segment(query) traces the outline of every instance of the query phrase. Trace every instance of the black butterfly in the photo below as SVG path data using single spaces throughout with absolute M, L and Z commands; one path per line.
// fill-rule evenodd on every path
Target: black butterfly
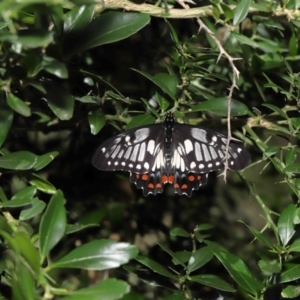
M 200 186 L 206 184 L 209 172 L 219 170 L 224 168 L 227 137 L 212 130 L 190 125 L 177 123 L 173 113 L 168 113 L 163 123 L 154 124 L 146 126 L 137 127 L 115 136 L 101 144 L 97 150 L 93 158 L 93 165 L 100 170 L 109 171 L 121 170 L 130 172 L 130 180 L 136 184 L 138 188 L 142 188 L 145 196 L 151 193 L 153 194 L 162 193 L 165 183 L 171 183 L 176 193 L 180 195 L 184 194 L 190 197 L 193 190 L 198 190 Z M 246 167 L 250 162 L 250 156 L 240 140 L 234 139 L 229 144 L 228 163 L 230 170 L 240 170 Z

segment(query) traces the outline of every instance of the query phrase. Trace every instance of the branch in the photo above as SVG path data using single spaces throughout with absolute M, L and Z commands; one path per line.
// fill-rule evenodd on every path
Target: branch
M 169 9 L 167 14 L 165 8 L 159 7 L 153 5 L 142 3 L 144 4 L 137 4 L 127 0 L 97 0 L 98 4 L 96 7 L 96 11 L 101 11 L 105 9 L 121 9 L 129 11 L 137 11 L 141 13 L 145 13 L 155 17 L 168 18 L 177 18 L 186 19 L 204 17 L 209 16 L 213 16 L 213 10 L 212 6 L 207 6 L 195 8 L 185 9 Z M 250 8 L 248 14 L 251 15 L 259 15 L 264 14 L 264 16 L 281 17 L 285 17 L 290 20 L 300 18 L 300 14 L 299 10 L 282 10 L 282 8 L 278 8 L 278 10 L 272 10 L 264 7 L 264 10 L 255 8 Z M 235 5 L 228 6 L 233 10 L 235 7 Z

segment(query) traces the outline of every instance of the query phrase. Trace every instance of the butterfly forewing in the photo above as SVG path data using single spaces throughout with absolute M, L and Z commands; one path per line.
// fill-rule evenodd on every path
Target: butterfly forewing
M 174 150 L 174 160 L 179 157 L 183 161 L 187 171 L 195 173 L 206 173 L 222 169 L 224 167 L 227 141 L 227 137 L 212 130 L 189 125 L 176 123 L 174 127 L 173 139 L 176 146 Z M 233 138 L 229 146 L 228 161 L 228 165 L 231 170 L 240 170 L 247 166 L 250 162 L 250 157 L 240 141 Z
M 150 172 L 153 167 L 158 161 L 157 157 L 160 153 L 162 144 L 161 142 L 164 136 L 164 128 L 159 124 L 153 124 L 153 125 L 136 128 L 129 130 L 110 139 L 101 144 L 94 155 L 92 163 L 96 167 L 101 170 L 108 171 L 123 170 L 131 172 L 142 173 Z

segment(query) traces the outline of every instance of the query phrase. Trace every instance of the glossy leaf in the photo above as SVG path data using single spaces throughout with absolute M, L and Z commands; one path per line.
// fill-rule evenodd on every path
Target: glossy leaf
M 105 116 L 100 108 L 99 110 L 94 110 L 89 112 L 88 115 L 88 120 L 90 125 L 91 133 L 95 135 L 102 129 L 105 124 L 106 121 Z
M 216 249 L 212 249 L 215 255 L 224 266 L 232 277 L 239 285 L 241 287 L 253 295 L 257 295 L 257 288 L 256 283 L 251 273 L 245 263 L 238 257 L 230 253 L 223 251 L 217 251 Z
M 19 218 L 22 221 L 30 219 L 34 217 L 42 212 L 46 206 L 46 203 L 42 201 L 41 201 L 37 198 L 33 198 L 30 204 L 32 206 L 21 211 Z
M 188 263 L 187 270 L 190 272 L 192 272 L 200 268 L 209 262 L 214 256 L 214 254 L 208 246 L 206 246 L 199 249 L 193 253 Z
M 282 171 L 286 172 L 289 172 L 299 174 L 300 172 L 300 163 L 294 163 L 290 165 L 283 169 L 285 170 Z
M 160 85 L 163 85 L 167 87 L 169 91 L 174 95 L 172 96 L 176 96 L 178 82 L 176 77 L 175 75 L 171 75 L 166 73 L 158 73 L 154 75 L 155 80 L 158 82 L 160 82 Z
M 283 246 L 286 246 L 295 233 L 294 224 L 294 218 L 296 210 L 296 206 L 293 204 L 291 204 L 285 208 L 282 212 L 278 220 L 278 224 L 277 225 L 278 229 L 278 233 Z
M 20 199 L 32 199 L 36 192 L 36 188 L 31 186 L 30 186 L 28 187 L 27 187 L 19 191 L 15 194 L 14 195 L 11 200 Z
M 45 193 L 50 194 L 54 194 L 58 191 L 56 189 L 50 182 L 36 174 L 32 173 L 34 174 L 30 174 L 29 179 L 29 183 L 34 186 L 39 190 Z
M 215 99 L 209 100 L 193 106 L 191 109 L 193 111 L 208 111 L 216 114 L 217 115 L 223 116 L 227 116 L 228 108 L 228 102 L 226 98 L 217 98 Z M 245 115 L 249 113 L 249 111 L 246 105 L 238 101 L 232 99 L 231 104 L 231 116 L 240 116 Z
M 51 268 L 76 268 L 92 270 L 104 270 L 118 267 L 121 265 L 126 263 L 137 255 L 138 251 L 136 247 L 127 243 L 118 243 L 112 240 L 95 240 L 85 244 L 76 248 L 54 263 L 49 266 Z
M 300 291 L 299 286 L 291 285 L 286 286 L 283 290 L 282 289 L 281 296 L 284 298 L 293 298 L 293 299 L 298 297 L 300 295 Z
M 48 104 L 50 108 L 57 117 L 61 120 L 69 120 L 73 115 L 74 103 L 74 99 L 73 97 L 68 90 L 66 90 L 63 86 L 56 84 L 52 83 L 48 83 L 44 85 L 45 88 L 47 92 L 46 99 Z
M 233 25 L 236 25 L 240 23 L 247 17 L 251 2 L 251 0 L 241 0 L 235 8 L 234 11 L 233 21 Z
M 144 114 L 140 115 L 133 117 L 129 123 L 127 124 L 126 129 L 127 130 L 140 126 L 145 125 L 153 124 L 155 121 L 155 117 L 154 117 L 150 114 Z
M 126 299 L 122 297 L 130 291 L 130 286 L 126 282 L 112 278 L 109 278 L 93 286 L 86 288 L 77 290 L 69 293 L 72 295 L 63 298 L 66 300 L 80 300 L 84 299 L 95 300 L 107 300 Z
M 86 28 L 83 34 L 80 39 L 80 42 L 76 48 L 75 46 L 76 52 L 80 51 L 81 52 L 85 50 L 100 46 L 105 44 L 117 42 L 130 36 L 137 32 L 145 26 L 150 22 L 150 16 L 145 14 L 139 13 L 132 13 L 111 11 L 109 12 L 103 13 L 97 18 L 92 21 Z
M 281 267 L 279 262 L 276 260 L 261 260 L 257 262 L 260 268 L 264 273 L 269 275 L 270 277 L 273 274 L 279 273 L 281 271 Z
M 0 207 L 12 207 L 12 208 L 25 206 L 31 203 L 32 201 L 32 199 L 28 198 L 16 198 L 16 199 L 0 203 Z
M 289 149 L 287 153 L 285 158 L 285 162 L 286 166 L 289 166 L 294 163 L 297 157 L 296 147 L 292 147 L 294 148 Z
M 177 278 L 178 277 L 165 268 L 160 264 L 146 257 L 139 256 L 135 258 L 138 262 L 146 266 L 154 272 L 166 277 L 171 278 L 176 280 Z
M 66 228 L 66 234 L 69 234 L 81 231 L 88 228 L 99 227 L 100 225 L 95 223 L 85 224 L 81 224 L 78 223 L 74 224 L 68 224 Z
M 16 96 L 11 93 L 8 93 L 7 96 L 7 103 L 10 108 L 16 112 L 23 116 L 28 117 L 31 115 L 31 110 L 29 106 L 22 100 Z
M 51 74 L 54 75 L 59 78 L 66 79 L 69 77 L 68 70 L 65 64 L 51 57 L 50 57 L 44 56 L 46 57 L 43 57 L 42 65 L 45 70 L 46 71 Z
M 219 290 L 230 292 L 235 292 L 236 290 L 228 283 L 222 279 L 215 275 L 207 274 L 202 274 L 204 275 L 200 275 L 192 276 L 191 279 L 192 282 L 197 282 L 202 284 Z
M 39 228 L 39 249 L 42 257 L 44 258 L 50 251 L 61 239 L 64 235 L 66 227 L 66 211 L 64 205 L 64 198 L 62 193 L 63 192 L 59 191 L 52 196 L 50 201 L 45 212 L 42 217 Z
M 151 81 L 157 86 L 172 99 L 175 101 L 176 101 L 176 97 L 174 95 L 172 91 L 169 87 L 169 85 L 172 89 L 172 84 L 168 83 L 170 84 L 167 85 L 162 81 L 160 77 L 156 78 L 156 77 L 141 71 L 134 69 L 133 70 L 139 73 Z
M 282 271 L 280 275 L 279 282 L 282 283 L 294 281 L 299 279 L 300 277 L 300 265 L 298 264 L 285 264 L 284 266 L 284 270 Z
M 40 156 L 37 156 L 37 160 L 34 166 L 34 169 L 37 171 L 44 168 L 45 167 L 54 160 L 54 159 L 59 153 L 57 151 L 53 151 Z
M 0 168 L 6 169 L 17 170 L 28 170 L 32 168 L 35 164 L 37 160 L 37 156 L 34 154 L 30 152 L 26 151 L 20 151 L 16 152 L 10 153 L 0 157 Z

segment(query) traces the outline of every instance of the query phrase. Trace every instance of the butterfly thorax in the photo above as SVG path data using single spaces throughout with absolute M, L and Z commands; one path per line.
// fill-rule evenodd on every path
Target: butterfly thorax
M 172 171 L 172 160 L 174 151 L 173 142 L 173 137 L 174 123 L 175 123 L 173 115 L 168 114 L 164 122 L 165 134 L 163 151 L 164 155 L 164 165 L 167 175 L 170 175 Z

